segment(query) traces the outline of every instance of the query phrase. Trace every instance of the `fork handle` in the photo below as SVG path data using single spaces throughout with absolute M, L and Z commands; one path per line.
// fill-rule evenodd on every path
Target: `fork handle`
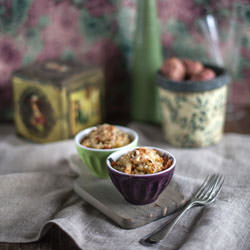
M 171 222 L 168 221 L 166 222 L 155 230 L 149 235 L 148 234 L 145 239 L 144 237 L 141 241 L 141 243 L 151 244 L 155 244 L 157 243 L 165 237 L 173 228 L 184 214 L 191 208 L 195 205 L 193 202 L 188 202 L 186 206 L 183 208 L 182 212 L 175 217 Z

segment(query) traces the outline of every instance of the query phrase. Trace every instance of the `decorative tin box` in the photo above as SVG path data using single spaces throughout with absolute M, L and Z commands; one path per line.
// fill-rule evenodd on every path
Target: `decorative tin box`
M 18 71 L 13 76 L 13 91 L 15 112 L 14 115 L 17 133 L 33 141 L 42 143 L 65 139 L 72 137 L 79 131 L 86 127 L 94 125 L 101 122 L 102 116 L 102 101 L 104 81 L 104 77 L 102 71 L 97 68 L 90 68 L 84 67 L 80 64 L 75 62 L 51 61 L 36 65 Z

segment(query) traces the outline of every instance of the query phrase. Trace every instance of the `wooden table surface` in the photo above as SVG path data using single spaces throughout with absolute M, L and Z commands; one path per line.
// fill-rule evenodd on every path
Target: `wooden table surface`
M 0 243 L 0 250 L 79 250 L 79 249 L 71 238 L 59 228 L 55 224 L 42 239 L 38 242 L 25 244 L 17 243 Z M 238 120 L 227 121 L 225 127 L 225 133 L 231 132 L 236 133 L 246 134 L 250 134 L 250 107 L 244 107 L 244 116 Z

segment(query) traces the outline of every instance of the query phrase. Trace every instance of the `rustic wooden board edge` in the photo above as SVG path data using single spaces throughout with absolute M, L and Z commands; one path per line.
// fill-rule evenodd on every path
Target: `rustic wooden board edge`
M 79 178 L 75 181 L 74 186 L 74 191 L 83 199 L 97 209 L 102 213 L 119 225 L 121 227 L 125 229 L 131 229 L 137 227 L 132 223 L 130 218 L 123 217 L 119 215 L 114 211 L 112 211 L 106 206 L 92 196 L 82 188 L 81 187 L 79 183 L 79 179 L 81 178 Z
M 132 229 L 140 227 L 167 216 L 168 216 L 178 211 L 183 204 L 181 204 L 179 208 L 176 208 L 176 210 L 168 211 L 163 209 L 161 215 L 160 213 L 157 217 L 153 217 L 151 218 L 147 217 L 147 221 L 146 219 L 144 220 L 133 218 L 133 220 L 130 218 L 122 216 L 118 214 L 113 210 L 112 210 L 93 196 L 87 192 L 85 191 L 83 187 L 81 187 L 81 177 L 79 177 L 74 183 L 74 187 L 73 185 L 74 190 L 81 198 L 87 202 L 106 216 L 122 228 L 125 229 Z

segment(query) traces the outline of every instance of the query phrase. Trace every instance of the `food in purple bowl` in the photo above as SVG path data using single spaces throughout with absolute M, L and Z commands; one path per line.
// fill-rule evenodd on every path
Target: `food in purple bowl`
M 156 147 L 134 147 L 136 148 L 116 151 L 109 156 L 106 161 L 109 175 L 113 183 L 118 190 L 128 202 L 138 205 L 142 205 L 151 203 L 157 200 L 158 197 L 161 193 L 168 185 L 173 175 L 176 164 L 175 157 L 167 151 Z

